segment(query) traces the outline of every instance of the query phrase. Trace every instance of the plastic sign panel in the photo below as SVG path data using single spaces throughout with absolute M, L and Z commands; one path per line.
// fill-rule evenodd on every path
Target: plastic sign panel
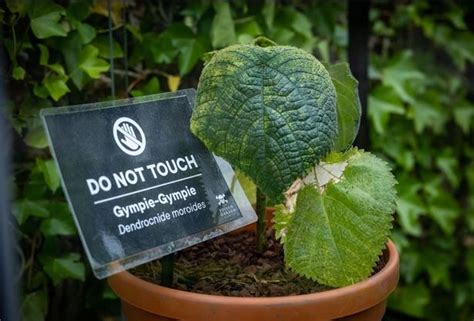
M 195 94 L 194 89 L 101 104 L 45 109 L 41 114 L 48 136 L 52 152 L 60 171 L 62 184 L 92 268 L 99 279 L 212 238 L 256 221 L 256 216 L 243 191 L 230 165 L 221 159 L 213 156 L 189 130 L 189 126 Z

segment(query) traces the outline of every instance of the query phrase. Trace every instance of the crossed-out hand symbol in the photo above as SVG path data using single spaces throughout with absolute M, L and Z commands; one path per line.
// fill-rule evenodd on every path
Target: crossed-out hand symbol
M 142 143 L 138 140 L 134 130 L 128 123 L 123 123 L 120 127 L 119 125 L 120 130 L 124 137 L 120 139 L 121 142 L 131 150 L 136 150 L 140 147 Z
M 129 155 L 136 156 L 141 154 L 144 150 L 146 146 L 146 138 L 142 128 L 137 122 L 130 118 L 126 117 L 121 117 L 115 121 L 113 128 L 113 133 L 114 139 L 119 148 L 124 152 Z

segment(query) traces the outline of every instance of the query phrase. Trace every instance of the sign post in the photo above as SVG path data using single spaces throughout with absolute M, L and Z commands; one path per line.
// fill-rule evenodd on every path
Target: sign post
M 46 109 L 41 112 L 48 135 L 52 152 L 61 174 L 62 184 L 92 268 L 99 279 L 188 247 L 256 221 L 256 216 L 236 178 L 231 166 L 221 159 L 212 155 L 189 130 L 189 125 L 195 93 L 194 89 L 151 96 L 133 100 L 115 101 L 113 105 L 92 105 Z

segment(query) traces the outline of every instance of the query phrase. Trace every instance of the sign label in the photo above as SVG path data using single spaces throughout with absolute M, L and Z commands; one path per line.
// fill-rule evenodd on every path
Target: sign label
M 93 105 L 47 109 L 42 111 L 42 117 L 47 130 L 51 148 L 59 168 L 63 186 L 89 259 L 96 276 L 102 278 L 214 237 L 255 221 L 257 217 L 244 194 L 230 166 L 221 159 L 214 157 L 188 129 L 195 95 L 194 90 L 184 90 L 177 93 L 142 97 L 140 101 L 115 101 L 115 106 Z

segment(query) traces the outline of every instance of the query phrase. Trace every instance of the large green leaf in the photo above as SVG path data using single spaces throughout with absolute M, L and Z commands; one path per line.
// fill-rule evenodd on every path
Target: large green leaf
M 360 102 L 358 92 L 358 81 L 352 76 L 348 63 L 340 63 L 333 65 L 325 65 L 329 72 L 337 94 L 337 109 L 338 135 L 335 144 L 335 150 L 340 151 L 346 150 L 353 142 L 357 134 L 359 128 L 361 112 Z
M 305 174 L 317 161 L 332 149 L 337 132 L 336 107 L 336 93 L 329 75 L 324 66 L 311 55 L 300 49 L 284 46 L 271 46 L 263 48 L 255 45 L 236 45 L 224 49 L 215 53 L 203 70 L 198 87 L 197 104 L 194 110 L 191 123 L 192 130 L 212 151 L 226 159 L 248 176 L 271 198 L 280 199 L 282 194 L 293 182 L 296 178 Z
M 391 228 L 392 214 L 395 210 L 396 182 L 386 163 L 372 154 L 355 150 L 351 150 L 343 155 L 339 154 L 331 155 L 324 163 L 317 166 L 313 174 L 304 179 L 298 192 L 296 202 L 288 227 L 284 246 L 286 264 L 298 273 L 329 286 L 338 287 L 349 285 L 360 281 L 370 276 L 387 241 Z

